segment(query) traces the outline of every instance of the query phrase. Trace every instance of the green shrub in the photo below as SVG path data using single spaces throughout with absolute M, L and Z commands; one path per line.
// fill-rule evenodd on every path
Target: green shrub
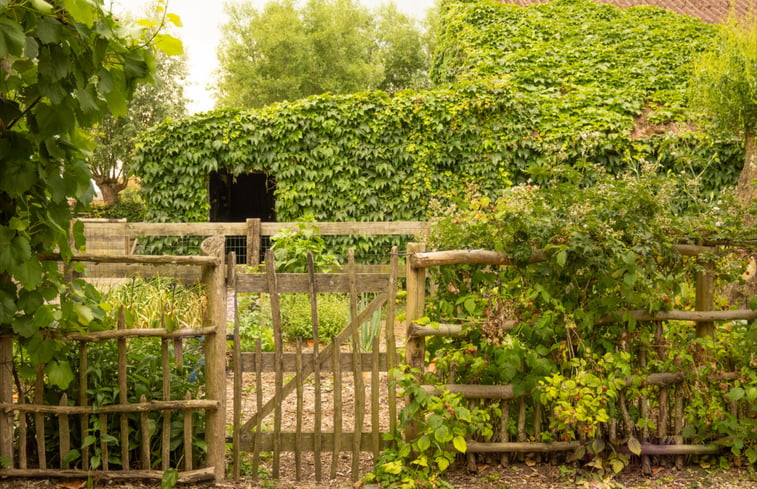
M 247 298 L 240 302 L 240 334 L 243 351 L 254 351 L 256 338 L 261 338 L 262 347 L 264 351 L 273 351 L 274 343 L 270 303 L 267 295 L 262 294 L 259 301 L 251 298 Z M 310 299 L 308 294 L 281 294 L 280 299 L 282 331 L 284 341 L 293 341 L 299 338 L 307 340 L 313 338 L 313 332 Z M 319 340 L 326 343 L 349 325 L 349 296 L 342 294 L 317 294 L 318 315 L 319 323 Z

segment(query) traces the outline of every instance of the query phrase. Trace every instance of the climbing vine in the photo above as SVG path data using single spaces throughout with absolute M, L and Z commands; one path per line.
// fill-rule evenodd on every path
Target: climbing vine
M 638 165 L 643 160 L 660 163 L 660 170 L 702 179 L 702 191 L 714 196 L 720 188 L 735 182 L 743 152 L 737 141 L 698 131 L 687 119 L 685 88 L 691 56 L 705 47 L 712 37 L 712 29 L 699 21 L 656 9 L 631 9 L 626 11 L 585 0 L 563 0 L 525 9 L 486 1 L 446 5 L 441 41 L 435 64 L 436 90 L 403 92 L 391 97 L 381 92 L 319 96 L 248 111 L 218 111 L 166 123 L 142 137 L 136 156 L 136 173 L 141 176 L 149 221 L 206 220 L 208 216 L 207 174 L 224 169 L 236 175 L 252 171 L 266 173 L 276 180 L 276 213 L 278 220 L 295 220 L 307 214 L 318 220 L 385 220 L 426 219 L 430 197 L 447 198 L 451 192 L 473 182 L 484 193 L 529 180 L 540 182 L 562 163 L 577 167 L 592 161 L 613 174 Z

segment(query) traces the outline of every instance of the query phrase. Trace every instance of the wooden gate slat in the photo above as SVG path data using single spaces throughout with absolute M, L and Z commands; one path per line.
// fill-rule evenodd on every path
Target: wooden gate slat
M 315 406 L 314 419 L 313 449 L 314 455 L 315 477 L 317 482 L 320 482 L 322 478 L 321 455 L 321 424 L 322 420 L 320 367 L 319 351 L 320 345 L 318 312 L 317 307 L 316 282 L 315 277 L 313 257 L 311 252 L 307 252 L 308 285 L 311 308 L 311 320 L 313 327 L 313 353 L 314 399 Z
M 279 479 L 280 459 L 280 445 L 281 441 L 280 437 L 282 417 L 281 400 L 282 402 L 283 374 L 281 361 L 283 350 L 283 339 L 281 325 L 280 305 L 279 300 L 278 281 L 275 269 L 275 261 L 272 249 L 267 249 L 266 256 L 267 282 L 271 307 L 273 327 L 274 331 L 275 353 L 276 357 L 275 364 L 275 391 L 273 399 L 274 405 L 274 438 L 273 457 L 272 478 Z
M 275 404 L 275 400 L 271 399 L 242 426 L 241 433 L 241 439 L 249 441 L 250 433 L 257 424 L 260 417 L 264 418 L 273 411 Z M 322 368 L 325 362 L 333 360 L 333 354 L 336 344 L 341 345 L 351 335 L 351 325 L 334 337 L 331 343 L 324 348 L 322 354 L 318 357 Z M 358 315 L 357 322 L 359 324 L 363 322 L 386 301 L 387 293 L 381 293 Z M 295 387 L 295 383 L 296 379 L 292 379 L 282 387 L 282 398 L 286 397 L 292 393 Z M 303 375 L 308 376 L 313 372 L 312 368 L 304 367 Z
M 353 372 L 354 400 L 354 426 L 353 431 L 358 433 L 362 431 L 365 412 L 365 389 L 360 366 L 361 360 L 360 323 L 353 321 L 351 322 L 352 336 Z M 354 318 L 358 316 L 358 291 L 355 264 L 354 250 L 350 249 L 348 253 L 348 267 L 350 298 L 350 317 Z M 354 436 L 352 446 L 352 463 L 351 472 L 353 483 L 359 479 L 360 466 L 361 437 Z M 335 409 L 338 407 L 335 403 Z

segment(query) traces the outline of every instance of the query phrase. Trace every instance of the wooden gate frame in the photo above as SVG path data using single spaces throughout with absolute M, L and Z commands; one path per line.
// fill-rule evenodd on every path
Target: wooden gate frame
M 241 353 L 239 337 L 239 321 L 235 318 L 233 360 L 234 382 L 233 473 L 236 480 L 240 475 L 241 450 L 253 452 L 252 475 L 256 478 L 260 462 L 260 451 L 269 450 L 273 452 L 272 478 L 279 479 L 280 452 L 291 451 L 295 452 L 296 479 L 301 480 L 301 452 L 313 452 L 315 459 L 315 477 L 318 482 L 323 476 L 320 461 L 321 452 L 332 451 L 331 478 L 335 477 L 339 452 L 352 450 L 352 480 L 357 481 L 359 477 L 360 452 L 370 451 L 378 458 L 382 445 L 381 433 L 378 424 L 379 372 L 389 372 L 388 399 L 391 432 L 396 429 L 396 391 L 391 378 L 391 371 L 397 364 L 396 344 L 394 336 L 394 307 L 397 293 L 398 251 L 393 247 L 389 274 L 356 273 L 354 253 L 350 252 L 346 273 L 314 273 L 312 256 L 308 254 L 308 274 L 276 273 L 273 252 L 268 250 L 266 256 L 266 274 L 231 274 L 229 283 L 235 302 L 238 293 L 270 293 L 276 351 L 272 353 L 262 353 L 259 338 L 255 353 Z M 365 393 L 362 372 L 371 372 L 372 421 L 370 433 L 342 433 L 341 410 L 334 409 L 334 432 L 321 432 L 320 371 L 352 372 L 355 380 L 355 427 L 362 427 L 365 414 Z M 314 353 L 303 354 L 299 341 L 296 353 L 283 353 L 278 295 L 282 293 L 309 293 L 311 300 L 311 314 L 314 337 Z M 319 351 L 317 293 L 349 293 L 352 321 L 323 350 Z M 263 406 L 262 389 L 256 389 L 257 412 L 242 426 L 241 421 L 242 372 L 256 372 L 256 385 L 261 385 L 263 371 L 275 373 L 275 395 Z M 359 326 L 386 302 L 387 310 L 384 324 L 386 353 L 379 353 L 379 337 L 374 338 L 372 353 L 361 353 Z M 303 380 L 313 373 L 315 381 L 315 411 L 314 430 L 311 434 L 302 432 Z M 296 390 L 298 409 L 296 432 L 281 432 L 282 400 Z M 380 292 L 379 296 L 358 314 L 357 296 L 363 292 Z M 334 406 L 341 405 L 341 375 L 334 377 Z M 262 419 L 274 412 L 274 430 L 270 433 L 262 433 Z M 353 351 L 334 355 L 335 344 L 342 345 L 350 337 Z M 284 385 L 283 371 L 295 372 L 295 377 Z

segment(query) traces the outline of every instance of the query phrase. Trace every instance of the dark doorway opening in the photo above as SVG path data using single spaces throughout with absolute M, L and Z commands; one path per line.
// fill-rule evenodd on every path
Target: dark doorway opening
M 272 222 L 276 221 L 275 208 L 275 180 L 264 173 L 251 173 L 234 176 L 224 169 L 209 174 L 210 222 L 243 222 L 249 218 L 258 218 L 265 222 Z M 226 252 L 235 251 L 237 256 L 237 263 L 246 264 L 246 236 L 229 236 L 226 240 Z
M 209 178 L 210 222 L 243 222 L 248 218 L 259 218 L 264 222 L 275 222 L 275 201 L 274 197 L 275 181 L 267 175 L 262 173 L 252 173 L 233 176 L 226 169 L 211 173 Z

